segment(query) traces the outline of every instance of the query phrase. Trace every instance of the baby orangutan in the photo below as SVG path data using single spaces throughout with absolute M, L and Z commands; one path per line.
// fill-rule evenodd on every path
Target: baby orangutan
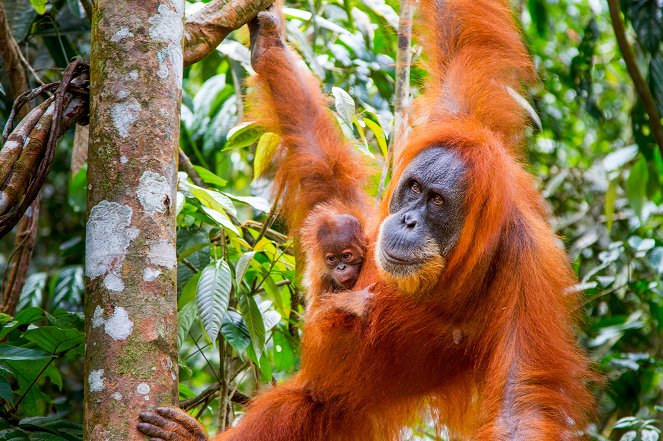
M 367 243 L 363 226 L 357 215 L 348 213 L 336 204 L 323 204 L 316 207 L 307 218 L 302 229 L 302 246 L 306 254 L 306 269 L 305 282 L 308 288 L 309 302 L 314 301 L 317 296 L 352 289 L 357 281 L 364 259 L 366 252 Z
M 364 317 L 371 292 L 372 286 L 359 291 L 352 291 L 360 274 L 367 250 L 366 223 L 361 213 L 333 201 L 315 207 L 307 217 L 301 231 L 302 247 L 305 252 L 306 266 L 304 283 L 307 288 L 307 320 L 314 320 L 317 315 L 329 310 L 336 310 L 341 313 L 338 317 L 340 326 L 348 320 L 352 323 L 353 317 Z

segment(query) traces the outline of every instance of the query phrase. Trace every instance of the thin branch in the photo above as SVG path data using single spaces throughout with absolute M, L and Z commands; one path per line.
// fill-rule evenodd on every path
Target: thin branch
M 407 107 L 409 103 L 410 91 L 410 68 L 412 60 L 411 40 L 412 34 L 412 25 L 413 17 L 416 6 L 416 0 L 403 0 L 401 4 L 398 35 L 398 48 L 396 62 L 396 77 L 394 107 L 394 121 L 387 157 L 383 166 L 378 189 L 378 200 L 382 196 L 386 183 L 386 179 L 396 153 L 395 149 L 404 142 L 407 135 L 408 120 Z
M 208 397 L 213 396 L 221 389 L 222 385 L 220 383 L 216 383 L 206 389 L 197 396 L 191 399 L 183 400 L 179 402 L 179 407 L 184 410 L 189 410 L 197 406 L 201 403 L 205 401 Z M 235 391 L 231 397 L 231 401 L 235 403 L 244 405 L 248 403 L 249 397 L 245 395 L 240 392 Z
M 201 187 L 206 187 L 204 182 L 198 173 L 195 169 L 193 164 L 190 159 L 182 149 L 181 147 L 179 150 L 179 164 L 195 184 Z
M 213 0 L 200 10 L 188 18 L 185 23 L 184 34 L 184 65 L 188 66 L 208 56 L 229 33 L 247 23 L 260 12 L 272 4 L 274 0 Z
M 635 280 L 630 280 L 626 283 L 622 285 L 616 287 L 612 287 L 599 292 L 584 300 L 581 305 L 579 305 L 578 309 L 582 308 L 592 303 L 598 299 L 605 296 L 627 287 L 632 283 L 636 283 L 642 281 L 650 279 L 658 274 L 649 274 Z
M 622 54 L 629 74 L 634 84 L 637 93 L 648 116 L 654 138 L 662 155 L 663 155 L 663 128 L 660 115 L 657 109 L 656 103 L 650 90 L 646 83 L 644 78 L 638 67 L 635 55 L 628 41 L 625 30 L 624 24 L 621 18 L 619 0 L 608 0 L 608 4 L 612 23 L 618 45 Z

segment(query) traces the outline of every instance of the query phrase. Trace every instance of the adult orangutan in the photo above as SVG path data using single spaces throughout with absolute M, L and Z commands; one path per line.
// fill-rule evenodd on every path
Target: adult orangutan
M 533 68 L 505 0 L 420 0 L 421 34 L 430 75 L 425 90 L 415 104 L 414 127 L 395 164 L 391 184 L 377 215 L 376 228 L 369 227 L 367 255 L 355 290 L 376 284 L 364 298 L 365 314 L 348 314 L 337 302 L 356 302 L 353 291 L 338 292 L 333 307 L 322 306 L 305 322 L 302 346 L 302 369 L 293 379 L 255 398 L 236 427 L 214 438 L 225 441 L 292 441 L 397 440 L 403 428 L 426 408 L 450 439 L 495 440 L 580 440 L 594 405 L 586 384 L 593 377 L 573 335 L 576 296 L 567 291 L 575 282 L 567 257 L 545 218 L 540 195 L 519 161 L 526 118 L 512 95 L 534 79 Z M 292 233 L 298 236 L 306 216 L 320 204 L 332 201 L 369 210 L 371 204 L 362 189 L 365 170 L 326 109 L 318 83 L 284 44 L 280 18 L 272 12 L 262 12 L 252 30 L 253 62 L 257 76 L 253 115 L 283 138 L 289 148 L 276 180 L 284 192 L 285 214 Z M 140 430 L 156 439 L 205 439 L 204 431 L 189 417 L 175 409 L 157 409 L 157 413 L 143 413 Z

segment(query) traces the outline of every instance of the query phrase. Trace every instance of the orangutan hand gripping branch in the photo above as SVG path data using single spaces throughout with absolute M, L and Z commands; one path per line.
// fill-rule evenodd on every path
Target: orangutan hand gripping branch
M 526 124 L 525 114 L 508 90 L 521 91 L 523 83 L 534 81 L 533 68 L 505 0 L 420 0 L 421 32 L 429 75 L 427 86 L 415 105 L 415 127 L 395 163 L 392 182 L 376 216 L 376 225 L 365 225 L 368 249 L 355 289 L 369 292 L 364 315 L 351 315 L 338 304 L 356 302 L 353 291 L 337 292 L 332 309 L 321 304 L 304 324 L 301 371 L 291 380 L 255 398 L 236 427 L 216 436 L 215 441 L 296 441 L 397 440 L 403 428 L 426 408 L 453 440 L 580 440 L 594 405 L 586 384 L 593 376 L 573 336 L 575 295 L 566 290 L 576 282 L 567 258 L 545 218 L 540 196 L 521 164 L 521 142 Z M 373 208 L 362 188 L 366 172 L 324 107 L 318 83 L 285 45 L 278 15 L 263 11 L 252 29 L 253 60 L 258 94 L 252 98 L 254 116 L 270 130 L 282 135 L 289 150 L 275 180 L 284 193 L 284 214 L 293 235 L 301 238 L 306 218 L 322 204 L 357 207 L 365 213 Z M 203 433 L 175 410 L 163 409 L 144 415 L 141 431 L 157 439 L 200 439 Z

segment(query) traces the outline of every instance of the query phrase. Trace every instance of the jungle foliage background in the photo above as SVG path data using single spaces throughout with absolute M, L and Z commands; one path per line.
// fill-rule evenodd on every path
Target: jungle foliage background
M 606 380 L 594 389 L 601 407 L 591 437 L 600 440 L 658 440 L 663 421 L 663 159 L 616 42 L 605 0 L 519 0 L 512 2 L 541 79 L 530 100 L 533 122 L 525 153 L 550 208 L 552 224 L 564 242 L 580 280 L 585 300 L 579 339 Z M 288 376 L 297 370 L 302 300 L 292 250 L 275 215 L 269 186 L 270 164 L 279 139 L 250 123 L 243 123 L 242 97 L 250 70 L 246 29 L 240 29 L 223 42 L 213 55 L 185 70 L 180 144 L 193 163 L 204 185 L 180 173 L 178 204 L 178 264 L 180 368 L 180 399 L 213 431 L 241 415 L 243 398 Z M 81 440 L 83 389 L 83 273 L 85 218 L 85 167 L 72 173 L 71 163 L 75 137 L 70 133 L 59 143 L 55 165 L 41 194 L 42 206 L 37 246 L 16 316 L 0 315 L 0 440 Z M 343 129 L 376 166 L 372 191 L 376 194 L 391 130 L 399 3 L 395 0 L 311 0 L 287 4 L 288 38 L 322 82 Z M 77 54 L 88 59 L 90 22 L 79 0 L 3 0 L 13 34 L 31 68 L 30 85 L 58 80 L 69 59 Z M 661 114 L 663 110 L 663 0 L 630 0 L 621 2 L 628 38 Z M 8 74 L 0 63 L 0 123 L 4 124 L 13 99 L 7 94 Z M 423 416 L 421 423 L 404 432 L 404 439 L 438 439 Z M 0 275 L 4 272 L 14 242 L 11 234 L 0 243 Z M 415 64 L 412 71 L 413 92 L 426 73 Z M 187 3 L 187 14 L 195 10 L 201 3 Z M 211 304 L 216 314 L 198 314 Z

